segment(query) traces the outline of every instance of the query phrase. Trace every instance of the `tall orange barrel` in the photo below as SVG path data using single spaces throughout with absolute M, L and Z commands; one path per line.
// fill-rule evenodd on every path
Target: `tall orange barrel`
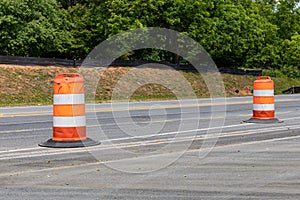
M 54 79 L 53 114 L 53 135 L 51 139 L 44 143 L 39 146 L 54 147 L 79 147 L 95 145 L 99 144 L 99 142 L 96 142 L 86 137 L 86 120 L 85 113 L 84 80 L 82 76 L 76 73 L 65 73 L 56 75 Z
M 84 82 L 83 77 L 78 74 L 58 74 L 54 80 L 53 115 L 53 135 L 52 139 L 55 141 L 69 141 L 86 140 L 86 124 L 85 113 L 84 90 Z
M 253 89 L 253 114 L 252 118 L 244 122 L 255 122 L 253 123 L 265 122 L 267 123 L 278 122 L 278 118 L 275 118 L 275 111 L 274 90 L 274 83 L 272 79 L 268 76 L 261 76 L 256 78 L 254 82 Z

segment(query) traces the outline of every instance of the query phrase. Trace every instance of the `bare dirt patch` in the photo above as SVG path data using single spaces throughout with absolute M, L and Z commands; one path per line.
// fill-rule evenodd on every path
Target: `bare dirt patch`
M 31 105 L 52 104 L 52 98 L 53 80 L 56 74 L 61 73 L 71 73 L 76 72 L 80 69 L 72 68 L 68 68 L 52 66 L 45 67 L 37 66 L 0 65 L 0 82 L 1 86 L 0 95 L 0 105 Z M 90 86 L 86 84 L 86 92 L 92 95 L 89 98 L 98 102 L 111 101 L 111 96 L 119 80 L 133 68 L 127 67 L 110 67 L 105 69 L 94 69 L 88 68 L 80 70 L 87 82 L 90 80 L 97 81 L 96 91 L 92 91 L 94 86 Z M 131 101 L 141 100 L 176 99 L 174 91 L 182 89 L 180 88 L 169 88 L 155 83 L 156 79 L 153 76 L 153 84 L 149 84 L 143 85 L 143 80 L 137 80 L 142 77 L 132 77 L 136 78 L 135 83 L 140 84 L 136 91 L 135 90 L 130 99 Z M 253 81 L 256 77 L 248 76 L 243 76 L 224 74 L 222 76 L 226 91 L 225 90 L 227 96 L 238 96 L 251 95 Z M 198 97 L 209 97 L 210 94 L 201 75 L 196 73 L 179 71 L 188 81 Z M 178 72 L 171 70 L 167 72 L 159 69 L 155 69 L 151 72 L 144 69 L 138 69 L 140 74 L 145 74 L 145 77 L 154 72 L 158 78 L 164 77 L 166 82 L 172 84 L 174 81 L 174 77 L 172 73 L 178 73 Z M 131 85 L 130 84 L 122 86 L 126 89 L 130 89 Z M 185 94 L 188 99 L 190 94 Z

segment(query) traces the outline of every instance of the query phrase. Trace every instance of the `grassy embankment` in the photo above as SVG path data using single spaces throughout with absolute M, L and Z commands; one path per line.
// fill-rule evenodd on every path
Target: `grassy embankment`
M 25 105 L 39 105 L 52 104 L 52 100 L 53 78 L 57 73 L 77 72 L 78 69 L 55 67 L 40 67 L 0 65 L 0 77 L 1 91 L 0 106 Z M 176 82 L 176 71 L 170 71 L 156 69 L 147 71 L 141 69 L 130 75 L 130 78 L 133 82 L 126 84 L 126 80 L 121 87 L 122 90 L 131 89 L 137 86 L 137 89 L 130 98 L 131 101 L 173 99 L 177 99 L 170 89 L 154 84 L 148 84 L 142 87 L 143 81 L 140 76 L 141 74 L 149 77 L 154 74 L 153 83 L 163 78 L 166 85 Z M 88 69 L 80 70 L 84 75 L 85 79 L 94 80 L 99 83 L 95 93 L 96 98 L 92 95 L 87 98 L 101 102 L 107 102 L 111 101 L 111 95 L 119 80 L 127 73 L 132 68 L 120 67 L 113 67 L 100 72 L 94 69 Z M 225 88 L 226 96 L 237 96 L 252 95 L 251 91 L 255 77 L 251 76 L 242 76 L 238 75 L 222 74 L 222 77 Z M 179 73 L 185 77 L 191 85 L 198 98 L 205 97 L 209 97 L 210 94 L 202 77 L 196 73 L 179 71 Z M 296 85 L 300 86 L 300 80 L 283 77 L 277 78 L 272 77 L 275 84 L 275 94 L 281 94 L 282 91 Z M 92 94 L 92 90 L 87 82 L 86 87 L 87 94 Z M 178 91 L 185 88 L 174 88 L 173 91 L 178 89 Z M 132 87 L 132 83 L 137 83 Z M 211 79 L 215 78 L 212 74 Z M 185 97 L 189 98 L 188 93 Z M 235 93 L 237 89 L 239 92 Z

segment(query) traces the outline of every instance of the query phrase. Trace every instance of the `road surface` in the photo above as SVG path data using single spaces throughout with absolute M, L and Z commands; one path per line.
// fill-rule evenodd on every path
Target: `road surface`
M 276 116 L 282 123 L 262 124 L 242 123 L 252 116 L 252 97 L 244 97 L 221 99 L 204 99 L 194 100 L 123 103 L 87 105 L 87 136 L 102 143 L 98 146 L 82 148 L 58 149 L 40 147 L 37 145 L 51 138 L 52 130 L 52 106 L 0 108 L 0 199 L 164 199 L 300 199 L 300 126 L 299 121 L 300 95 L 276 95 Z

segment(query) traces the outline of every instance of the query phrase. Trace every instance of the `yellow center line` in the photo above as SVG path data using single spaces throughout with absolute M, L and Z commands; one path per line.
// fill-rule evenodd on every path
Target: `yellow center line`
M 152 109 L 161 109 L 182 108 L 201 107 L 212 106 L 231 105 L 250 104 L 253 102 L 251 101 L 242 101 L 238 102 L 231 102 L 211 103 L 190 104 L 180 105 L 172 105 L 146 106 L 127 107 L 117 108 L 107 108 L 91 109 L 87 110 L 87 113 L 102 112 L 108 112 L 129 111 L 147 110 Z M 52 112 L 44 112 L 36 113 L 30 112 L 27 112 L 23 113 L 4 113 L 0 114 L 0 118 L 9 117 L 26 117 L 43 116 L 52 115 Z M 275 102 L 284 102 L 295 101 L 298 99 L 287 99 L 283 100 L 278 100 Z

